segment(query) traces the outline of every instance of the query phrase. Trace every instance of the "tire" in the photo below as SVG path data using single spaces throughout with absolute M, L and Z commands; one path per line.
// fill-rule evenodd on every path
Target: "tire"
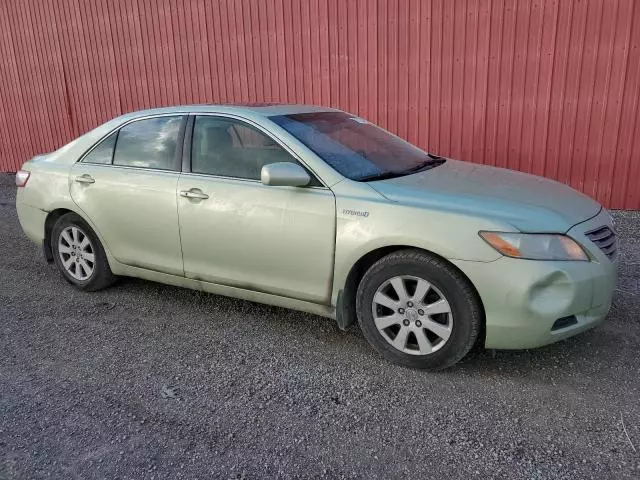
M 67 213 L 59 218 L 53 226 L 50 241 L 54 260 L 66 280 L 77 288 L 84 291 L 96 291 L 107 287 L 114 283 L 115 277 L 112 273 L 104 250 L 96 234 L 91 228 L 81 217 L 74 213 Z
M 423 251 L 406 249 L 392 253 L 373 264 L 364 275 L 359 284 L 356 297 L 356 310 L 359 324 L 366 339 L 382 356 L 394 363 L 412 368 L 439 370 L 453 365 L 462 359 L 473 347 L 478 337 L 483 321 L 483 310 L 478 296 L 470 282 L 452 265 L 440 258 Z M 404 297 L 397 293 L 404 290 Z

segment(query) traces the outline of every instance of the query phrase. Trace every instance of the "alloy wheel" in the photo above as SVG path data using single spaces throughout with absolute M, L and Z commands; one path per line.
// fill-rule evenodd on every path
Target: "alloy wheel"
M 372 305 L 373 316 L 376 327 L 385 340 L 395 348 L 404 353 L 415 355 L 428 355 L 442 348 L 451 336 L 453 324 L 453 317 L 450 305 L 442 292 L 425 279 L 413 276 L 395 276 L 381 284 L 374 295 Z
M 75 279 L 82 281 L 89 279 L 93 274 L 95 267 L 95 251 L 87 234 L 80 228 L 72 225 L 65 228 L 61 231 L 58 241 L 58 250 L 62 265 L 66 272 Z

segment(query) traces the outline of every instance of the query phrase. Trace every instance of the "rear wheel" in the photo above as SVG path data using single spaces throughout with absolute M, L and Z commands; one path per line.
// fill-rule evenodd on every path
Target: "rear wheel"
M 87 223 L 75 213 L 69 213 L 59 217 L 52 230 L 51 243 L 54 259 L 64 278 L 70 283 L 82 290 L 93 291 L 102 289 L 112 284 L 115 279 L 111 271 L 103 248 L 96 235 Z
M 453 365 L 467 354 L 477 339 L 482 321 L 482 310 L 477 296 L 468 281 L 449 263 L 426 252 L 415 250 L 402 250 L 391 254 L 378 261 L 366 272 L 359 285 L 356 301 L 358 320 L 364 335 L 371 345 L 386 358 L 396 363 L 411 367 L 437 370 Z

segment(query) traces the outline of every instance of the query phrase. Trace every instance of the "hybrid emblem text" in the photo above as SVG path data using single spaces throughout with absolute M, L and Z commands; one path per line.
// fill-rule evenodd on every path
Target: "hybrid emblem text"
M 368 211 L 364 211 L 348 209 L 343 209 L 343 214 L 348 215 L 355 216 L 366 217 L 370 216 Z

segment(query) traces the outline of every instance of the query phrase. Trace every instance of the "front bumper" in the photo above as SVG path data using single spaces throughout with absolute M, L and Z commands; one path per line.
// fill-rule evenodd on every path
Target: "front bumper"
M 486 330 L 485 347 L 499 349 L 520 349 L 537 347 L 552 343 L 590 329 L 603 321 L 608 313 L 617 281 L 618 258 L 611 261 L 583 233 L 604 225 L 612 227 L 608 214 L 603 210 L 599 215 L 572 228 L 568 234 L 584 246 L 591 258 L 590 262 L 567 261 L 534 261 L 503 257 L 493 262 L 485 263 L 453 260 L 455 264 L 466 274 L 476 288 L 483 302 L 486 318 Z M 557 319 L 574 315 L 576 322 L 563 328 L 552 329 Z

